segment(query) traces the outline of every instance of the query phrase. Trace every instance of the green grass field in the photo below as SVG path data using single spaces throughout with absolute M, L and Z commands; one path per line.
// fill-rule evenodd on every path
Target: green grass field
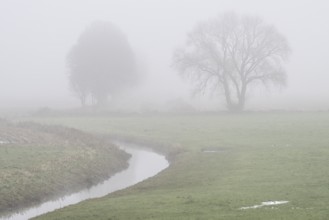
M 329 219 L 329 113 L 249 113 L 238 115 L 233 114 L 191 115 L 160 115 L 146 116 L 142 115 L 91 117 L 72 117 L 32 118 L 36 122 L 65 125 L 91 132 L 108 134 L 163 144 L 162 146 L 181 146 L 184 151 L 177 155 L 170 167 L 159 175 L 141 183 L 129 189 L 121 191 L 100 199 L 86 201 L 37 218 L 38 219 L 160 219 L 248 219 L 252 220 L 261 219 Z M 290 203 L 276 206 L 269 206 L 256 209 L 240 210 L 241 207 L 256 205 L 266 201 L 276 201 L 285 200 Z M 218 153 L 203 153 L 204 149 L 218 150 Z

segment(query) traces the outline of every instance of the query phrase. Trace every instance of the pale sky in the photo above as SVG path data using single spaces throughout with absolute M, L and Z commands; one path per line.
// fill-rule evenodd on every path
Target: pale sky
M 297 110 L 312 109 L 329 109 L 329 65 L 328 61 L 329 45 L 329 2 L 324 0 L 192 0 L 58 0 L 0 0 L 0 101 L 3 107 L 23 107 L 27 105 L 34 108 L 47 107 L 61 108 L 65 106 L 76 107 L 80 104 L 72 94 L 69 88 L 66 64 L 66 55 L 81 33 L 89 24 L 96 20 L 110 21 L 121 29 L 126 35 L 145 73 L 144 81 L 136 93 L 126 95 L 128 102 L 158 103 L 165 103 L 169 100 L 180 98 L 185 99 L 195 105 L 203 103 L 202 109 L 213 107 L 220 108 L 224 105 L 220 98 L 213 97 L 209 100 L 201 97 L 191 98 L 189 84 L 185 83 L 170 66 L 174 49 L 183 44 L 186 38 L 186 34 L 199 22 L 212 18 L 223 12 L 232 11 L 239 13 L 256 15 L 262 17 L 267 23 L 275 25 L 280 32 L 288 39 L 292 49 L 290 60 L 287 65 L 288 79 L 288 88 L 281 90 L 272 90 L 255 89 L 248 102 L 247 109 L 293 109 Z

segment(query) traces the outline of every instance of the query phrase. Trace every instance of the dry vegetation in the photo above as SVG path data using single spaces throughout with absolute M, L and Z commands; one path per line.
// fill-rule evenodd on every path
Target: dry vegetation
M 105 179 L 127 166 L 128 155 L 120 151 L 111 144 L 106 139 L 93 136 L 79 131 L 75 129 L 71 129 L 60 126 L 46 126 L 33 123 L 28 123 L 12 124 L 2 120 L 0 124 L 0 215 L 7 213 L 21 207 L 39 203 L 45 200 L 59 196 L 69 192 L 73 192 L 92 185 Z

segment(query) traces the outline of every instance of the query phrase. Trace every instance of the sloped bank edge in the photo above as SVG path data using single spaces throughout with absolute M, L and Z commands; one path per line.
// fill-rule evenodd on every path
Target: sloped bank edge
M 37 206 L 45 202 L 55 200 L 60 198 L 68 194 L 72 194 L 80 191 L 84 189 L 100 183 L 111 177 L 116 174 L 128 168 L 128 161 L 131 155 L 125 152 L 125 153 L 129 155 L 123 166 L 119 168 L 115 168 L 112 173 L 104 173 L 104 175 L 98 176 L 97 179 L 92 180 L 92 183 L 87 181 L 79 182 L 78 181 L 73 185 L 65 186 L 67 187 L 62 192 L 52 193 L 46 193 L 46 197 L 28 198 L 24 199 L 22 202 L 18 202 L 14 207 L 8 207 L 8 209 L 0 213 L 0 219 L 9 217 L 14 214 L 23 211 L 32 207 Z M 117 147 L 110 139 L 102 137 L 96 134 L 65 126 L 55 125 L 47 125 L 31 122 L 25 123 L 16 123 L 12 125 L 16 126 L 23 125 L 24 127 L 31 125 L 33 130 L 43 129 L 48 128 L 49 132 L 58 135 L 56 132 L 59 129 L 64 129 L 72 130 L 78 132 L 82 135 L 89 135 L 94 138 L 100 139 L 100 140 L 112 145 L 113 146 Z
M 179 155 L 185 152 L 187 152 L 187 150 L 182 147 L 179 143 L 165 143 L 137 137 L 123 135 L 103 134 L 97 134 L 93 133 L 94 135 L 98 135 L 99 137 L 107 139 L 111 142 L 115 144 L 115 142 L 121 142 L 129 144 L 134 144 L 142 146 L 146 148 L 164 156 L 169 163 L 169 165 L 171 165 L 175 163 Z
M 119 148 L 120 143 L 127 144 L 131 144 L 136 145 L 137 150 L 139 148 L 147 150 L 158 154 L 163 155 L 168 162 L 169 166 L 150 178 L 156 177 L 164 171 L 170 168 L 170 167 L 176 160 L 178 155 L 186 151 L 178 144 L 174 144 L 162 143 L 155 141 L 147 140 L 139 138 L 128 136 L 119 135 L 103 134 L 97 134 L 93 133 L 93 135 L 97 135 L 100 138 L 105 139 L 110 142 L 111 142 Z M 144 182 L 148 180 L 146 179 L 129 187 L 118 190 L 99 198 L 95 198 L 81 201 L 81 203 L 104 198 L 109 197 L 120 195 L 127 193 Z M 31 219 L 37 219 L 50 213 L 46 213 L 35 217 Z M 54 211 L 55 212 L 60 211 L 63 209 L 68 208 L 68 206 Z M 78 204 L 70 205 L 70 207 L 80 205 Z

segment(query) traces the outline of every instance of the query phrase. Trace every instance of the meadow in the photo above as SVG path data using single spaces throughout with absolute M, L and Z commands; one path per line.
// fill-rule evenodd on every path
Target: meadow
M 283 112 L 281 113 L 208 114 L 161 114 L 145 115 L 141 114 L 97 116 L 64 117 L 36 117 L 28 119 L 41 123 L 65 125 L 93 133 L 109 135 L 149 143 L 162 148 L 163 152 L 170 152 L 170 149 L 179 148 L 168 169 L 156 176 L 128 189 L 120 191 L 99 199 L 90 200 L 38 217 L 37 219 L 192 219 L 319 219 L 329 219 L 329 173 L 328 169 L 329 159 L 329 112 L 299 113 Z M 290 201 L 285 204 L 246 209 L 240 208 L 257 205 L 267 201 Z

